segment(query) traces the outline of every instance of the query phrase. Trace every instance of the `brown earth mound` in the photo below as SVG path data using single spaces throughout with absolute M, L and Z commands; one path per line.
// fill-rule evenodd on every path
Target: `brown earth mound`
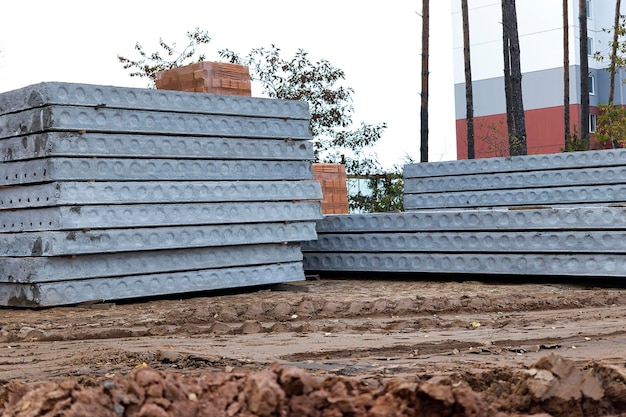
M 582 370 L 554 353 L 542 358 L 529 370 L 512 375 L 505 370 L 498 369 L 464 380 L 457 377 L 435 377 L 428 380 L 391 379 L 383 387 L 372 387 L 365 380 L 336 376 L 319 378 L 302 369 L 275 365 L 265 370 L 246 372 L 213 372 L 197 377 L 187 377 L 172 371 L 160 371 L 143 366 L 127 375 L 101 381 L 87 381 L 74 378 L 35 384 L 9 383 L 0 390 L 0 410 L 3 416 L 33 417 L 42 416 L 77 416 L 180 417 L 287 416 L 308 417 L 355 416 L 385 417 L 396 416 L 505 416 L 509 415 L 600 416 L 626 413 L 626 373 L 620 369 L 593 364 Z
M 192 297 L 87 304 L 47 309 L 0 309 L 0 417 L 75 416 L 423 416 L 626 416 L 626 290 L 619 286 L 602 286 L 592 279 L 575 283 L 446 281 L 372 279 L 368 280 L 340 280 L 324 279 L 228 293 L 198 294 Z

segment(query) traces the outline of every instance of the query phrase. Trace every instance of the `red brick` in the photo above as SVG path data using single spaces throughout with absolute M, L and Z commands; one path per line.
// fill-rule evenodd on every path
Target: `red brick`
M 200 92 L 218 94 L 226 94 L 242 96 L 251 96 L 251 85 L 249 71 L 248 67 L 241 65 L 227 63 L 207 62 L 201 62 L 165 71 L 162 71 L 157 74 L 156 85 L 157 89 Z
M 314 178 L 321 184 L 323 196 L 322 205 L 322 214 L 347 214 L 349 211 L 349 205 L 347 197 L 347 178 L 344 166 L 339 164 L 324 164 L 318 163 L 313 165 L 313 170 Z

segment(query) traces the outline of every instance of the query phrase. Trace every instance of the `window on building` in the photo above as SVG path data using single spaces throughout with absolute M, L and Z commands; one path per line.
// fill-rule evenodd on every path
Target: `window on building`
M 591 95 L 595 95 L 595 78 L 593 75 L 589 75 L 589 81 L 588 79 L 589 87 L 589 94 Z
M 591 0 L 587 0 L 586 3 L 586 8 L 587 18 L 591 18 L 592 17 L 591 10 Z
M 587 40 L 587 52 L 588 56 L 593 56 L 594 52 L 594 44 L 593 39 L 592 37 L 588 37 Z
M 595 133 L 596 131 L 596 121 L 597 123 L 596 115 L 594 114 L 590 114 L 589 117 L 589 132 L 591 133 Z

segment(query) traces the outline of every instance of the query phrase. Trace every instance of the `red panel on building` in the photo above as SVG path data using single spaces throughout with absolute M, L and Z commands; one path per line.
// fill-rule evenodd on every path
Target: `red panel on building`
M 525 111 L 528 154 L 541 154 L 562 152 L 564 147 L 564 119 L 562 106 Z M 506 114 L 500 114 L 474 118 L 475 158 L 498 157 L 509 156 L 506 120 Z M 467 128 L 465 119 L 458 119 L 456 121 L 457 159 L 467 159 Z M 580 105 L 570 105 L 570 117 L 571 133 L 575 133 L 574 126 L 579 126 L 580 114 Z M 597 108 L 592 108 L 591 113 L 597 113 Z

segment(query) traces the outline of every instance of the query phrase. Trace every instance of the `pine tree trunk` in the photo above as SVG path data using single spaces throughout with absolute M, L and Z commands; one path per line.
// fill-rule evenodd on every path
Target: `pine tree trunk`
M 513 137 L 514 132 L 514 122 L 512 108 L 511 72 L 510 67 L 510 51 L 509 44 L 510 44 L 508 23 L 505 18 L 506 12 L 506 6 L 504 0 L 502 2 L 502 11 L 503 17 L 502 21 L 503 35 L 503 48 L 504 70 L 504 85 L 506 109 L 507 133 L 507 138 Z
M 469 23 L 469 17 L 468 4 L 467 0 L 461 0 L 463 25 L 464 58 L 465 80 L 466 106 L 467 143 L 468 155 L 468 159 L 475 159 L 474 127 L 473 104 L 473 91 L 472 86 L 471 63 L 470 44 Z
M 568 149 L 571 138 L 570 125 L 570 98 L 569 94 L 570 84 L 569 61 L 569 15 L 568 4 L 569 0 L 563 0 L 563 71 L 564 88 L 563 92 L 564 94 L 563 98 L 564 108 L 564 149 Z
M 615 13 L 614 19 L 613 34 L 613 39 L 611 47 L 611 52 L 609 68 L 610 78 L 610 86 L 608 102 L 609 106 L 613 105 L 614 100 L 615 84 L 616 64 L 618 44 L 618 37 L 620 20 L 620 16 L 621 0 L 616 0 Z
M 421 101 L 420 122 L 421 126 L 420 131 L 421 135 L 420 156 L 420 162 L 428 162 L 428 106 L 429 84 L 429 0 L 423 0 L 422 15 L 423 22 L 422 29 L 422 60 L 421 58 L 422 70 L 421 78 L 422 84 Z
M 581 101 L 580 138 L 585 149 L 589 149 L 589 78 L 588 55 L 588 47 L 587 43 L 588 39 L 587 32 L 587 4 L 586 0 L 579 0 L 579 10 L 580 42 L 579 46 L 580 50 L 580 87 Z
M 619 36 L 618 37 L 619 32 L 621 0 L 616 0 L 613 33 L 613 38 L 611 48 L 610 62 L 609 67 L 610 81 L 610 85 L 608 102 L 608 106 L 613 106 L 615 89 L 615 78 L 617 67 L 617 55 Z M 616 137 L 612 137 L 612 144 L 613 148 L 619 148 L 619 142 Z
M 522 155 L 527 155 L 527 149 L 525 119 L 522 91 L 522 78 L 520 56 L 520 50 L 518 34 L 515 0 L 503 0 L 503 24 L 504 30 L 507 34 L 505 37 L 508 42 L 508 52 L 510 75 L 511 118 L 513 119 L 513 134 L 509 136 L 509 148 L 511 156 Z

